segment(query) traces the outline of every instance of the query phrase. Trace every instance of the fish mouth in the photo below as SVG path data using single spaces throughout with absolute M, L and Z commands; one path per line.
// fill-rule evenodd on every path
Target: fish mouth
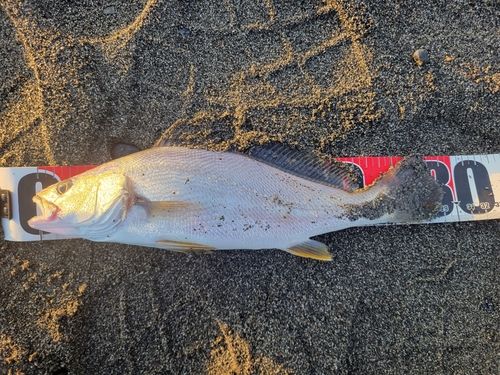
M 32 218 L 28 220 L 28 224 L 35 229 L 42 229 L 49 223 L 53 222 L 57 217 L 57 215 L 60 210 L 58 206 L 36 195 L 33 197 L 33 201 L 39 209 L 41 213 L 41 215 Z

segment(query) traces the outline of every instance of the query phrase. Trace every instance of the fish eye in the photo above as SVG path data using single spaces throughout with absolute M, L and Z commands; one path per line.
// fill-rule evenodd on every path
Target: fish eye
M 71 179 L 69 179 L 59 183 L 56 187 L 57 192 L 61 195 L 65 193 L 72 187 L 73 183 Z

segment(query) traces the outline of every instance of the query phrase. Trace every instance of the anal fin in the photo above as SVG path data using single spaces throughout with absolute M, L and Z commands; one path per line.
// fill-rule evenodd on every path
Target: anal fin
M 165 239 L 167 240 L 162 240 L 156 241 L 157 244 L 162 246 L 164 249 L 173 251 L 177 252 L 188 253 L 211 253 L 211 251 L 217 249 L 214 247 L 198 243 L 183 241 L 175 241 Z
M 306 242 L 300 243 L 288 248 L 283 250 L 290 253 L 294 255 L 318 260 L 327 261 L 332 261 L 332 256 L 328 251 L 328 247 L 324 244 L 320 242 L 313 240 L 307 240 Z

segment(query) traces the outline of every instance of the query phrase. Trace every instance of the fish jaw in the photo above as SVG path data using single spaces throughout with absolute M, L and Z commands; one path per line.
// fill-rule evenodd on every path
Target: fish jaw
M 41 212 L 41 215 L 31 218 L 28 222 L 29 225 L 35 229 L 43 229 L 50 223 L 54 222 L 58 216 L 57 215 L 60 210 L 58 206 L 37 195 L 33 197 L 33 202 L 37 205 Z

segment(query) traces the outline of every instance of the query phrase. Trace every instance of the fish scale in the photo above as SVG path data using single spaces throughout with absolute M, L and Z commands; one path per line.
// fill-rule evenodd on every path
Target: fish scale
M 323 226 L 322 231 L 328 222 L 329 230 L 334 230 L 332 217 L 326 218 L 321 224 L 320 211 L 333 211 L 337 208 L 334 200 L 328 197 L 335 193 L 339 201 L 345 201 L 348 194 L 343 191 L 286 174 L 269 166 L 236 154 L 218 154 L 202 150 L 176 149 L 172 148 L 154 153 L 130 155 L 130 161 L 120 162 L 119 168 L 134 181 L 133 188 L 136 193 L 152 201 L 179 200 L 202 202 L 206 208 L 206 212 L 196 219 L 182 220 L 175 216 L 172 220 L 162 219 L 152 234 L 150 225 L 130 225 L 129 230 L 135 235 L 160 235 L 158 228 L 170 227 L 169 235 L 176 240 L 188 239 L 203 240 L 207 243 L 208 234 L 213 235 L 218 242 L 222 237 L 228 245 L 218 245 L 234 249 L 235 237 L 238 242 L 241 237 L 257 239 L 253 243 L 246 245 L 258 248 L 266 247 L 258 241 L 265 241 L 269 245 L 271 239 L 293 229 L 292 238 L 304 237 L 304 232 L 315 234 L 315 230 L 307 227 L 307 221 L 316 221 L 312 226 Z M 149 165 L 154 165 L 149 175 L 141 176 L 148 170 L 137 166 L 143 165 L 143 159 L 148 159 Z M 168 168 L 168 173 L 158 173 L 165 168 L 164 158 L 168 158 L 175 167 Z M 136 183 L 142 177 L 147 177 L 150 183 L 147 189 Z M 360 195 L 354 195 L 350 201 L 355 203 L 361 199 Z M 301 229 L 293 227 L 298 221 L 302 223 Z M 202 226 L 204 238 L 197 233 Z M 133 222 L 140 223 L 144 221 L 138 218 Z M 296 219 L 297 211 L 300 211 L 301 217 Z M 300 205 L 301 201 L 307 204 L 306 208 Z M 184 167 L 192 166 L 187 172 Z M 172 195 L 170 191 L 179 192 Z M 295 211 L 290 215 L 289 210 Z M 254 233 L 260 229 L 260 233 Z

